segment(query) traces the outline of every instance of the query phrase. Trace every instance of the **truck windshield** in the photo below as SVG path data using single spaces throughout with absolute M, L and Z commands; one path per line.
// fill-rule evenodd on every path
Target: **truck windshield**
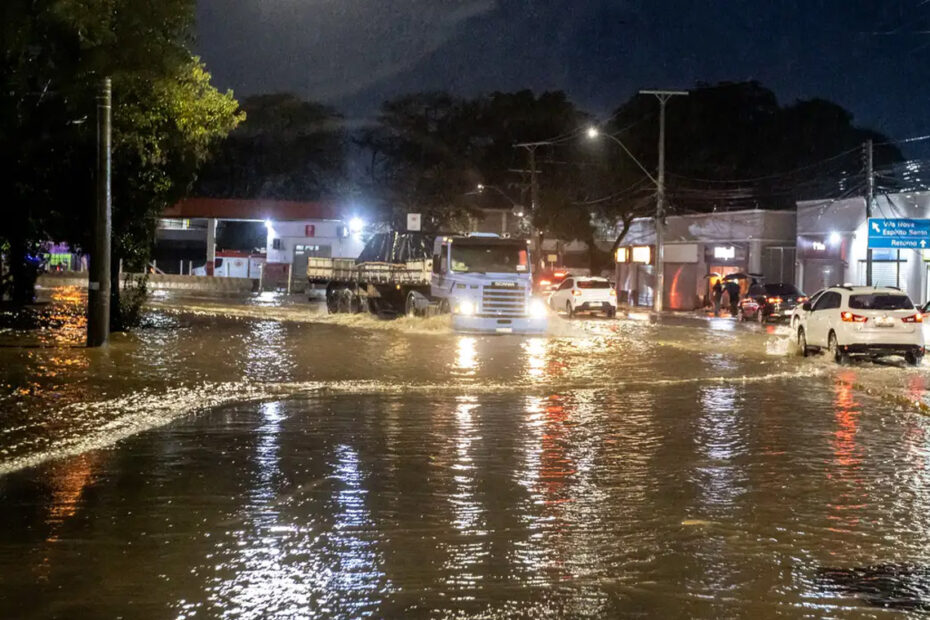
M 520 245 L 457 245 L 453 243 L 451 253 L 453 272 L 460 272 L 528 273 L 528 262 L 527 249 Z

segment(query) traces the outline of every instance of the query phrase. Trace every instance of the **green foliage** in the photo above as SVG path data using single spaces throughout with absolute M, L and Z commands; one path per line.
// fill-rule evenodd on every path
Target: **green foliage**
M 0 140 L 7 146 L 0 155 L 0 164 L 7 173 L 0 178 L 10 225 L 0 229 L 0 241 L 8 240 L 13 258 L 24 256 L 29 245 L 48 240 L 67 241 L 78 247 L 88 247 L 92 226 L 93 183 L 95 147 L 95 99 L 102 77 L 113 77 L 113 264 L 122 258 L 137 266 L 147 261 L 155 220 L 164 207 L 186 193 L 215 142 L 232 130 L 243 118 L 231 93 L 218 93 L 202 63 L 189 52 L 195 0 L 9 0 L 0 6 L 0 80 L 5 85 L 0 94 Z M 13 279 L 22 283 L 20 297 L 31 287 L 24 262 L 14 259 Z

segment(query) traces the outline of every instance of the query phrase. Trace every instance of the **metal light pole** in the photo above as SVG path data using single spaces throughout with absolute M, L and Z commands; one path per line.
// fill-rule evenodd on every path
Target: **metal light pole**
M 539 197 L 538 174 L 536 167 L 536 150 L 539 146 L 550 145 L 554 143 L 551 141 L 538 141 L 534 142 L 518 143 L 513 145 L 514 148 L 523 148 L 527 150 L 530 179 L 530 188 L 531 200 L 530 211 L 533 217 L 537 216 L 539 205 Z M 537 260 L 541 257 L 543 251 L 542 246 L 541 233 L 534 227 L 531 233 L 535 239 L 536 251 Z
M 664 291 L 664 242 L 665 188 L 665 132 L 666 122 L 665 115 L 666 105 L 669 99 L 674 96 L 688 96 L 688 91 L 654 90 L 641 90 L 640 94 L 652 95 L 656 96 L 660 103 L 660 124 L 658 150 L 658 170 L 656 216 L 655 228 L 656 232 L 656 254 L 654 304 L 654 311 L 661 312 L 664 307 L 663 301 Z
M 872 217 L 872 209 L 874 198 L 874 173 L 873 150 L 873 142 L 870 138 L 864 145 L 867 173 L 867 186 L 866 207 L 867 229 L 868 231 L 868 219 Z M 867 249 L 866 282 L 866 286 L 872 286 L 873 282 L 873 251 L 871 247 Z
M 88 286 L 88 306 L 87 347 L 97 347 L 107 344 L 109 336 L 110 308 L 111 244 L 111 79 L 108 77 L 103 80 L 97 99 L 97 155 L 96 178 L 96 201 L 93 251 L 90 258 L 90 276 Z

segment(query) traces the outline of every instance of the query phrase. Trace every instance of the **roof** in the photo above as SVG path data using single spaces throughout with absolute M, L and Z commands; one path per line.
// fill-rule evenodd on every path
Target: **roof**
M 328 202 L 306 202 L 252 199 L 186 198 L 163 211 L 162 216 L 168 218 L 210 218 L 232 220 L 263 220 L 286 221 L 317 220 L 338 220 L 345 219 L 341 205 Z

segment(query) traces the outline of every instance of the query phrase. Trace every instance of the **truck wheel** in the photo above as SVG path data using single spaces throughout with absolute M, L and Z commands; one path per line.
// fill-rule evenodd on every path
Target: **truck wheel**
M 574 315 L 574 311 L 573 309 L 570 301 L 569 301 L 567 302 L 566 303 L 566 312 L 569 318 L 572 318 Z
M 351 293 L 347 290 L 343 289 L 338 292 L 337 305 L 337 312 L 342 313 L 348 313 L 351 311 L 350 304 L 350 299 Z
M 905 356 L 906 363 L 911 366 L 919 366 L 922 362 L 923 354 L 917 351 L 908 351 Z
M 409 317 L 419 316 L 419 311 L 417 307 L 416 301 L 416 297 L 413 291 L 408 293 L 405 302 L 405 315 Z
M 348 295 L 348 300 L 349 312 L 353 314 L 361 313 L 362 309 L 362 303 L 360 297 L 356 294 L 349 292 Z
M 334 314 L 339 312 L 339 291 L 333 288 L 327 287 L 325 294 L 326 305 L 328 313 Z
M 451 314 L 451 306 L 449 301 L 447 298 L 443 298 L 439 304 L 439 312 L 442 314 Z

